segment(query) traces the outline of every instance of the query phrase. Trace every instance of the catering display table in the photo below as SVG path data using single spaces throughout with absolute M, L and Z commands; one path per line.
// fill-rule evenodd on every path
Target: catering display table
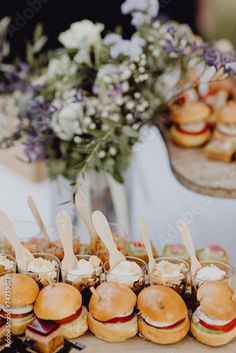
M 203 148 L 191 148 L 187 149 L 176 146 L 170 139 L 169 132 L 163 125 L 159 125 L 160 129 L 168 149 L 170 164 L 173 172 L 178 181 L 189 189 L 200 194 L 216 197 L 234 199 L 236 199 L 236 162 L 228 163 L 222 163 L 224 162 L 210 160 L 205 157 Z

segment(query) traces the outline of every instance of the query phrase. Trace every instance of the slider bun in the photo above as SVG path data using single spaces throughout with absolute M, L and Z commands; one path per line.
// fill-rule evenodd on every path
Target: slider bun
M 35 303 L 34 310 L 37 317 L 44 320 L 61 320 L 70 316 L 76 313 L 80 308 L 82 304 L 82 297 L 80 293 L 77 289 L 70 285 L 65 283 L 57 283 L 55 284 L 46 286 L 41 290 Z
M 222 334 L 217 334 L 210 333 L 210 334 L 198 328 L 198 327 L 192 320 L 191 325 L 191 332 L 194 337 L 200 342 L 206 345 L 215 347 L 216 346 L 221 346 L 226 344 L 233 340 L 236 336 L 236 327 L 230 331 Z M 232 349 L 234 346 L 233 344 Z
M 23 318 L 16 319 L 12 319 L 12 335 L 16 336 L 25 334 L 26 329 L 29 324 L 35 319 L 35 315 L 31 314 Z
M 236 101 L 230 101 L 227 105 L 217 111 L 217 122 L 219 122 L 229 124 L 235 124 L 236 122 Z
M 183 105 L 173 105 L 171 108 L 171 112 L 170 117 L 172 121 L 178 124 L 185 124 L 199 122 L 205 119 L 209 116 L 211 111 L 209 107 L 204 103 L 197 101 L 195 102 L 187 102 Z
M 10 275 L 11 277 L 11 306 L 14 307 L 23 307 L 27 305 L 33 304 L 35 301 L 39 292 L 39 288 L 36 282 L 31 278 L 23 274 L 15 274 L 15 273 Z M 0 304 L 1 304 L 5 305 L 6 301 L 5 294 L 6 290 L 5 289 L 5 281 L 8 275 L 7 275 L 0 277 Z
M 115 324 L 116 323 L 110 324 L 105 324 L 93 318 L 93 317 L 89 312 L 88 317 L 88 323 L 90 331 L 98 338 L 110 343 L 113 343 L 122 342 L 136 335 L 138 331 L 137 316 L 135 315 L 133 319 L 127 322 L 123 323 Z
M 144 337 L 152 342 L 160 344 L 171 344 L 176 343 L 183 339 L 187 334 L 189 330 L 190 326 L 190 322 L 188 317 L 187 314 L 183 323 L 177 326 L 172 329 L 162 329 L 156 328 L 147 324 L 142 318 L 139 318 L 138 325 L 139 326 L 139 330 Z
M 211 281 L 213 282 L 208 282 L 199 287 L 197 294 L 197 298 L 204 312 L 208 315 L 213 319 L 220 320 L 231 320 L 235 319 L 236 315 L 236 299 L 234 302 L 233 299 L 234 291 L 229 286 L 222 282 L 218 281 Z
M 198 147 L 203 145 L 210 139 L 211 135 L 210 131 L 211 130 L 207 129 L 201 133 L 194 135 L 181 132 L 176 126 L 172 126 L 170 130 L 170 135 L 174 143 L 183 147 L 191 148 L 192 147 Z
M 118 283 L 112 282 L 104 282 L 97 287 L 96 290 L 97 293 L 100 298 L 99 301 L 93 294 L 90 300 L 89 307 L 89 311 L 96 320 L 103 321 L 107 321 L 114 318 L 125 315 L 133 310 L 136 303 L 136 296 L 132 290 L 126 286 Z
M 183 319 L 187 316 L 187 308 L 184 301 L 179 294 L 172 289 L 168 287 L 157 285 L 153 285 L 142 290 L 138 297 L 138 308 L 144 316 L 147 316 L 150 320 L 158 322 L 169 323 L 176 323 Z
M 84 334 L 88 329 L 87 314 L 87 310 L 84 306 L 80 315 L 78 318 L 67 324 L 61 325 L 61 330 L 62 334 L 65 339 L 72 339 L 80 336 Z

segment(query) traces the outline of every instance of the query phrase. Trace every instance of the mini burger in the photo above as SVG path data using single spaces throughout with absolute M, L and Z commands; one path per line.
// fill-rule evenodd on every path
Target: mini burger
M 98 286 L 94 291 L 90 301 L 89 308 L 88 322 L 90 331 L 97 337 L 107 342 L 122 342 L 136 335 L 138 331 L 137 317 L 134 312 L 134 308 L 136 303 L 136 296 L 132 290 L 126 286 L 115 282 L 105 282 Z
M 140 312 L 139 321 L 138 319 L 139 330 L 143 337 L 155 343 L 162 344 L 173 344 L 183 339 L 187 335 L 190 325 L 187 308 L 182 298 L 173 289 L 163 286 L 155 285 L 146 288 L 138 295 L 138 308 Z
M 42 289 L 39 294 L 34 306 L 34 310 L 37 317 L 42 320 L 54 321 L 55 323 L 60 325 L 60 329 L 62 334 L 64 338 L 69 339 L 75 338 L 80 336 L 84 334 L 88 329 L 87 320 L 87 312 L 86 308 L 82 306 L 82 297 L 79 291 L 71 285 L 63 283 L 55 283 L 57 284 L 47 286 Z
M 210 130 L 207 123 L 207 119 L 210 114 L 210 108 L 205 104 L 201 102 L 196 101 L 192 102 L 187 102 L 182 105 L 172 105 L 170 117 L 173 123 L 170 132 L 171 137 L 173 142 L 183 147 L 198 147 L 203 145 L 209 140 L 211 135 Z
M 232 142 L 236 143 L 236 100 L 232 101 L 230 101 L 225 107 L 217 111 L 217 120 L 216 129 L 214 133 L 214 137 L 219 138 L 226 138 L 230 140 Z
M 21 274 L 11 274 L 10 277 L 6 275 L 0 278 L 0 317 L 7 318 L 7 313 L 11 313 L 12 333 L 14 335 L 19 335 L 24 334 L 27 326 L 29 324 L 35 319 L 33 308 L 33 304 L 35 301 L 39 292 L 39 288 L 36 282 L 31 278 L 25 275 Z M 7 300 L 7 285 L 9 285 L 10 301 L 11 306 L 8 309 Z
M 209 346 L 220 346 L 228 343 L 236 337 L 236 297 L 233 290 L 223 282 L 216 281 L 214 282 L 208 282 L 199 287 L 197 294 L 197 298 L 200 303 L 200 305 L 194 313 L 192 317 L 191 327 L 191 331 L 194 337 L 200 342 Z

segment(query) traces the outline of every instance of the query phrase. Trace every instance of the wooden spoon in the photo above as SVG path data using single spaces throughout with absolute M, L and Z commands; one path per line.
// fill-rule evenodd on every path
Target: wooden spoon
M 64 211 L 61 211 L 57 216 L 57 222 L 56 220 L 58 233 L 61 240 L 64 251 L 64 257 L 61 264 L 62 264 L 62 268 L 65 272 L 69 272 L 75 268 L 78 261 L 75 255 L 74 256 L 73 243 L 73 227 L 71 217 L 68 212 Z
M 78 212 L 81 218 L 85 224 L 89 232 L 91 239 L 91 247 L 92 253 L 95 253 L 96 245 L 96 241 L 97 235 L 96 231 L 92 222 L 92 218 L 89 210 L 86 206 L 86 201 L 82 195 L 78 193 L 77 193 L 75 197 L 75 202 L 77 209 Z
M 152 249 L 151 243 L 148 235 L 148 231 L 144 220 L 143 217 L 141 217 L 140 222 L 140 228 L 142 237 L 147 253 L 149 261 L 149 267 L 151 273 L 155 267 L 155 262 Z
M 126 260 L 125 256 L 118 250 L 114 241 L 112 233 L 108 222 L 106 218 L 103 213 L 99 211 L 95 211 L 92 215 L 92 221 L 97 233 L 106 246 L 109 253 L 109 262 L 111 270 L 115 267 L 121 262 Z
M 177 223 L 177 227 L 181 235 L 182 241 L 190 257 L 191 263 L 191 273 L 194 274 L 202 267 L 200 263 L 197 258 L 195 251 L 191 234 L 190 230 L 187 224 L 184 220 L 179 220 Z
M 10 243 L 14 249 L 15 253 L 16 261 L 20 269 L 25 270 L 26 272 L 28 263 L 34 260 L 34 257 L 29 250 L 24 247 L 20 242 L 20 241 L 17 236 L 14 228 L 11 222 L 6 214 L 2 211 L 0 211 L 0 229 L 1 227 L 3 233 L 6 238 Z
M 28 206 L 29 206 L 34 217 L 39 227 L 41 233 L 44 237 L 45 240 L 47 244 L 50 244 L 50 238 L 47 231 L 41 216 L 39 211 L 32 197 L 30 195 L 27 199 Z

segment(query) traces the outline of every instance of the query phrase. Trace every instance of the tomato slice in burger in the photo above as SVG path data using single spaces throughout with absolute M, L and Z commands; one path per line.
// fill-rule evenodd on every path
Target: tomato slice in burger
M 228 332 L 233 329 L 236 325 L 236 318 L 234 319 L 229 323 L 223 326 L 214 325 L 208 324 L 201 320 L 199 320 L 199 323 L 204 327 L 211 330 L 220 331 Z
M 120 323 L 124 323 L 130 321 L 132 318 L 133 320 L 134 314 L 135 313 L 130 314 L 129 316 L 121 317 L 114 318 L 105 322 L 102 323 L 115 323 L 113 324 Z
M 73 321 L 79 317 L 82 311 L 82 305 L 81 308 L 74 314 L 70 315 L 70 316 L 60 320 L 56 320 L 54 321 L 61 325 L 67 324 Z
M 33 311 L 30 312 L 22 314 L 15 314 L 11 313 L 11 318 L 13 319 L 17 319 L 24 318 L 28 316 L 33 314 Z M 3 317 L 7 318 L 5 317 L 7 317 L 7 313 L 2 310 L 0 312 L 0 316 Z

